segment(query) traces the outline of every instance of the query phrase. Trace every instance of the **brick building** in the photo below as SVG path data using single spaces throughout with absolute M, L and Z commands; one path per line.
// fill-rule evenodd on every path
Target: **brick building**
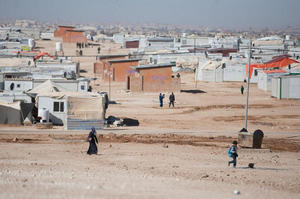
M 72 43 L 81 42 L 86 43 L 87 41 L 87 39 L 85 35 L 84 36 L 84 31 L 78 30 L 66 30 L 64 33 L 63 37 L 62 35 L 63 42 Z
M 139 48 L 139 40 L 128 40 L 130 41 L 125 41 L 125 48 Z
M 133 92 L 175 92 L 180 91 L 180 82 L 181 84 L 180 75 L 178 74 L 173 74 L 172 69 L 175 65 L 171 63 L 167 63 L 165 64 L 161 64 L 141 65 L 136 67 L 132 67 L 135 71 L 135 73 L 127 76 L 126 87 L 129 90 Z
M 104 77 L 104 71 L 107 70 L 108 70 L 109 63 L 106 61 L 113 60 L 121 59 L 125 59 L 129 56 L 126 54 L 121 54 L 117 55 L 105 55 L 97 56 L 98 61 L 94 63 L 94 73 L 97 74 L 101 74 L 102 77 Z
M 74 30 L 75 27 L 71 26 L 58 26 L 58 27 L 54 32 L 54 36 L 57 37 L 61 37 L 62 38 L 65 33 L 66 30 Z
M 105 79 L 109 78 L 109 72 L 111 73 L 112 81 L 123 82 L 125 82 L 128 75 L 136 73 L 135 72 L 135 70 L 130 66 L 138 66 L 139 62 L 139 59 L 119 59 L 117 60 L 108 60 L 109 66 L 109 71 L 105 77 L 103 78 Z

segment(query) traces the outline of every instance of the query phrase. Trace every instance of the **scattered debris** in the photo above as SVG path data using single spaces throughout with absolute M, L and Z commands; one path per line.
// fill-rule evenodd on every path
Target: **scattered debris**
M 52 129 L 53 128 L 53 124 L 51 123 L 37 123 L 36 126 L 37 129 Z
M 272 159 L 275 158 L 279 158 L 279 156 L 277 155 L 275 155 L 271 157 Z
M 206 174 L 207 175 L 205 175 L 200 178 L 208 178 L 210 176 Z
M 139 126 L 139 121 L 135 119 L 129 118 L 124 118 L 123 120 L 123 124 L 126 126 Z
M 106 124 L 109 125 L 119 126 L 123 125 L 123 120 L 122 120 L 119 118 L 113 116 L 109 116 L 106 120 Z
M 106 120 L 106 124 L 108 125 L 121 126 L 125 125 L 126 126 L 139 126 L 139 121 L 135 119 L 130 118 L 126 118 L 122 119 L 114 116 L 109 116 Z
M 253 169 L 254 167 L 254 163 L 250 163 L 249 162 L 248 167 Z

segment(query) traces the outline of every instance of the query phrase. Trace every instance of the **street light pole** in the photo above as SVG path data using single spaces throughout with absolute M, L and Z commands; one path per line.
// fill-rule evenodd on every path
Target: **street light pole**
M 248 57 L 249 55 L 248 60 L 248 70 L 247 85 L 246 103 L 245 112 L 245 128 L 246 132 L 248 132 L 247 128 L 248 112 L 248 101 L 249 95 L 250 79 L 250 73 L 251 57 L 251 49 L 252 43 L 250 39 L 249 44 L 249 53 Z

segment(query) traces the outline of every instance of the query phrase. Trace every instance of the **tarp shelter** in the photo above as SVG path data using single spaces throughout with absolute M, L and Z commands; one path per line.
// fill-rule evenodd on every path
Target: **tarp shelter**
M 34 56 L 34 60 L 40 59 L 39 58 L 44 56 L 47 55 L 48 57 L 55 58 L 48 53 L 46 52 L 42 52 L 38 54 L 39 55 Z
M 262 64 L 251 64 L 250 67 L 250 73 L 249 77 L 251 78 L 253 70 L 253 68 L 258 68 L 263 69 L 279 67 L 282 68 L 282 67 L 286 67 L 291 64 L 295 63 L 299 63 L 298 61 L 288 58 L 290 57 L 284 56 L 278 56 L 271 60 Z M 246 74 L 248 77 L 248 63 L 246 66 Z
M 0 101 L 0 124 L 14 124 L 21 125 L 25 119 L 32 110 L 34 106 L 34 104 L 32 103 L 25 103 L 18 101 L 19 102 L 8 103 Z

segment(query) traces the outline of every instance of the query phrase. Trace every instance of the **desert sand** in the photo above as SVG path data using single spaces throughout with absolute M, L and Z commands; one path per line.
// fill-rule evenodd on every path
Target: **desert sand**
M 256 84 L 251 84 L 250 89 L 248 130 L 252 132 L 259 128 L 265 133 L 262 149 L 250 149 L 240 148 L 237 168 L 228 167 L 227 163 L 230 159 L 227 154 L 227 150 L 233 140 L 237 139 L 238 131 L 244 127 L 244 120 L 246 96 L 240 93 L 240 86 L 246 83 L 226 82 L 222 83 L 194 82 L 193 73 L 181 73 L 181 92 L 175 93 L 175 108 L 168 108 L 168 92 L 163 109 L 159 107 L 158 93 L 131 93 L 125 90 L 125 84 L 113 82 L 111 86 L 111 99 L 116 104 L 110 104 L 106 116 L 111 115 L 122 118 L 131 118 L 139 120 L 140 125 L 135 127 L 106 127 L 97 133 L 100 140 L 98 155 L 86 155 L 88 144 L 86 138 L 89 131 L 65 131 L 61 126 L 53 129 L 38 129 L 34 126 L 0 126 L 0 198 L 166 198 L 199 198 L 203 197 L 214 198 L 300 198 L 300 100 L 280 100 L 270 97 L 270 93 L 259 90 Z M 102 81 L 101 77 L 92 73 L 96 52 L 96 47 L 84 49 L 84 54 L 91 57 L 72 57 L 76 61 L 80 61 L 83 76 L 98 78 L 90 83 L 94 90 L 109 91 L 108 83 Z M 102 44 L 102 54 L 127 52 L 117 45 L 107 42 Z M 38 41 L 39 49 L 53 53 L 55 48 L 55 41 Z M 65 54 L 75 56 L 75 44 L 64 44 Z M 247 168 L 249 163 L 255 163 L 254 169 Z M 235 189 L 239 191 L 239 195 L 234 194 Z

